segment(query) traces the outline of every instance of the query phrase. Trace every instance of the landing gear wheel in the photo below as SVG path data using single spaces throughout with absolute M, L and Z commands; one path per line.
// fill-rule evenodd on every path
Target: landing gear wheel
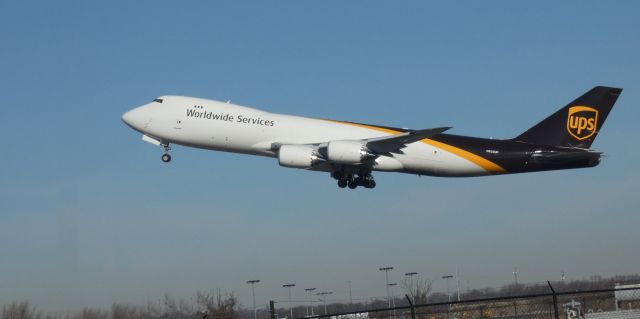
M 357 181 L 358 185 L 370 189 L 374 188 L 376 185 L 372 175 L 371 176 L 371 171 L 361 171 L 358 176 L 355 180 Z
M 354 179 L 352 179 L 348 181 L 348 186 L 350 189 L 354 189 L 357 188 L 358 184 L 358 181 Z
M 165 143 L 160 145 L 163 147 L 165 153 L 163 154 L 161 158 L 163 162 L 167 163 L 171 161 L 171 157 L 169 153 L 168 153 L 171 148 L 170 147 L 169 143 Z
M 340 188 L 344 188 L 347 187 L 348 183 L 348 181 L 344 179 L 342 179 L 338 180 L 338 183 L 337 183 Z

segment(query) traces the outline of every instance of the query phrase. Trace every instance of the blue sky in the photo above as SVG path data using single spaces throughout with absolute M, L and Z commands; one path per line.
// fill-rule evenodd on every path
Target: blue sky
M 384 296 L 384 277 L 377 268 L 393 264 L 392 280 L 397 281 L 405 271 L 415 271 L 432 280 L 458 269 L 471 287 L 497 286 L 511 281 L 513 267 L 519 267 L 521 281 L 556 280 L 563 269 L 569 278 L 639 272 L 639 178 L 637 137 L 640 77 L 638 2 L 542 2 L 533 7 L 509 1 L 481 2 L 261 2 L 68 2 L 1 1 L 0 6 L 0 81 L 3 148 L 0 170 L 0 302 L 27 298 L 46 310 L 59 310 L 108 305 L 115 301 L 141 303 L 159 298 L 164 292 L 187 298 L 197 290 L 224 289 L 237 292 L 246 306 L 251 303 L 246 279 L 262 279 L 257 289 L 258 304 L 285 299 L 284 283 L 297 282 L 293 298 L 304 299 L 302 287 L 334 291 L 336 299 L 347 298 L 347 282 L 352 280 L 354 297 Z M 453 126 L 452 133 L 499 138 L 513 137 L 595 85 L 619 86 L 625 89 L 593 147 L 607 153 L 602 165 L 593 169 L 481 178 L 447 179 L 378 173 L 376 190 L 341 191 L 326 174 L 279 168 L 275 160 L 176 147 L 170 166 L 159 161 L 161 151 L 146 143 L 119 120 L 122 113 L 159 95 L 174 94 L 218 99 L 278 112 L 413 128 Z M 435 289 L 444 290 L 444 283 L 437 280 Z

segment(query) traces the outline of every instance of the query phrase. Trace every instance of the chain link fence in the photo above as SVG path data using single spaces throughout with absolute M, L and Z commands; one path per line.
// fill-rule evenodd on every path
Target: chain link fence
M 628 286 L 620 286 L 614 289 L 607 289 L 580 291 L 555 291 L 549 283 L 548 292 L 515 296 L 505 296 L 489 298 L 412 305 L 410 297 L 406 296 L 408 306 L 403 306 L 392 308 L 370 309 L 355 312 L 349 312 L 303 317 L 309 319 L 435 319 L 471 319 L 490 318 L 513 319 L 640 319 L 640 285 Z M 276 319 L 274 314 L 271 319 Z

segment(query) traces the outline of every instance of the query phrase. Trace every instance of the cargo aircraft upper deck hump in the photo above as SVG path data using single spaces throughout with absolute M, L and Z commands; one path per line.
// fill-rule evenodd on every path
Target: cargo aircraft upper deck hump
M 422 175 L 454 177 L 480 176 L 591 167 L 600 164 L 601 153 L 590 148 L 623 89 L 598 85 L 515 138 L 501 140 L 446 134 L 447 126 L 415 130 L 351 122 L 277 114 L 224 102 L 180 96 L 161 96 L 124 114 L 121 119 L 133 129 L 141 133 L 143 140 L 161 147 L 164 151 L 162 161 L 170 162 L 170 145 L 175 144 L 205 149 L 271 157 L 276 158 L 281 166 L 316 171 L 329 172 L 341 188 L 375 187 L 372 171 L 397 172 Z

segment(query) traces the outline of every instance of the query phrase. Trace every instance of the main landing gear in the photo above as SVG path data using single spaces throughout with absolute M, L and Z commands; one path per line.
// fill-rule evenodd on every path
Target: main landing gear
M 337 183 L 340 188 L 344 188 L 348 186 L 350 189 L 354 189 L 360 186 L 367 188 L 373 188 L 377 185 L 369 171 L 360 173 L 355 176 L 352 174 L 345 173 L 340 171 L 336 171 L 331 174 L 332 177 L 338 181 Z
M 168 153 L 170 149 L 170 147 L 168 143 L 164 144 L 162 144 L 163 150 L 164 148 L 164 153 L 161 158 L 162 161 L 166 163 L 170 162 L 171 160 L 171 155 Z

